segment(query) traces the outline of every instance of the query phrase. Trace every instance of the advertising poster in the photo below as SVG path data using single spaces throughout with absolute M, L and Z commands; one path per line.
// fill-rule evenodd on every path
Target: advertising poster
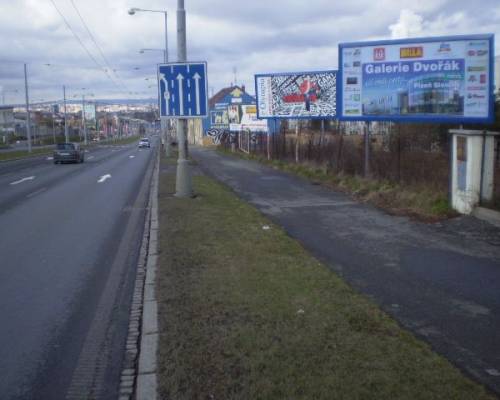
M 85 118 L 87 121 L 91 121 L 96 119 L 96 105 L 92 103 L 85 103 L 84 107 L 85 117 Z
M 258 118 L 316 119 L 336 118 L 336 108 L 337 89 L 336 91 L 337 75 L 336 71 L 324 71 L 320 72 L 287 73 L 279 74 L 261 74 L 255 76 Z
M 230 123 L 230 131 L 235 132 L 243 131 L 244 130 L 252 132 L 267 132 L 268 130 L 267 121 L 262 119 L 257 119 L 257 109 L 256 105 L 240 105 L 241 119 L 240 123 Z
M 366 43 L 343 44 L 339 45 L 340 62 L 342 79 L 341 110 L 341 119 L 366 120 L 444 120 L 452 122 L 488 122 L 492 116 L 492 35 L 482 35 L 481 36 L 423 39 Z
M 228 127 L 229 123 L 228 108 L 227 104 L 222 103 L 218 103 L 215 105 L 215 109 L 210 111 L 210 120 L 211 126 L 218 128 L 224 128 Z

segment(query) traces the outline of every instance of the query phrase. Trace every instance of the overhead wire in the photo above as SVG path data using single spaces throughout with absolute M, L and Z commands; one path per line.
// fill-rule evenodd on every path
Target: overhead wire
M 83 48 L 91 60 L 97 65 L 99 69 L 103 71 L 110 80 L 121 92 L 124 89 L 119 87 L 119 86 L 109 74 L 105 68 L 100 64 L 92 54 L 87 47 L 73 29 L 67 20 L 64 15 L 57 6 L 54 0 L 50 0 L 52 4 L 56 10 L 63 20 L 68 29 L 69 29 L 82 48 Z
M 81 21 L 89 36 L 92 41 L 100 54 L 103 60 L 106 65 L 116 76 L 119 80 L 119 82 L 127 92 L 131 92 L 123 82 L 122 78 L 117 74 L 116 70 L 111 67 L 110 63 L 102 50 L 101 46 L 98 43 L 88 26 L 80 12 L 74 1 L 75 0 L 70 0 L 71 3 Z

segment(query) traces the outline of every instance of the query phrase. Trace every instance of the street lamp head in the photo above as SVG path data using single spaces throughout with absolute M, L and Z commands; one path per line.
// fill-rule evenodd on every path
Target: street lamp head
M 140 10 L 137 8 L 131 8 L 128 10 L 128 14 L 130 15 L 134 15 L 136 12 L 136 11 Z

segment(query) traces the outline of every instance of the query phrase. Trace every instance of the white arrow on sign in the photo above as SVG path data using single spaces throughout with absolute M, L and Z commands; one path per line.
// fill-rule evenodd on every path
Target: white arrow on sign
M 163 81 L 165 86 L 164 99 L 166 103 L 166 115 L 169 115 L 169 108 L 170 94 L 168 88 L 168 84 L 164 74 L 160 74 L 160 77 L 162 81 Z
M 183 88 L 182 83 L 183 85 L 184 76 L 180 73 L 179 73 L 176 78 L 178 80 L 179 90 L 179 111 L 180 109 L 179 115 L 182 116 L 184 115 L 184 106 L 183 101 L 184 103 L 183 92 Z
M 194 74 L 193 79 L 195 80 L 195 84 L 196 102 L 196 113 L 197 115 L 201 114 L 200 107 L 200 82 L 201 76 L 197 73 Z
M 110 174 L 106 174 L 106 175 L 101 176 L 99 180 L 96 182 L 101 183 L 102 183 L 106 181 L 106 180 L 111 178 L 111 175 Z
M 26 181 L 33 180 L 35 179 L 35 176 L 31 176 L 29 177 L 23 178 L 17 181 L 11 182 L 10 185 L 16 185 Z

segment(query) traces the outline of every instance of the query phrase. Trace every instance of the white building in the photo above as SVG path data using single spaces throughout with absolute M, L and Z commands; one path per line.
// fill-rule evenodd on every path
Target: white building
M 14 115 L 13 111 L 14 111 L 13 107 L 9 106 L 0 106 L 0 127 L 9 127 L 11 128 L 14 124 Z

